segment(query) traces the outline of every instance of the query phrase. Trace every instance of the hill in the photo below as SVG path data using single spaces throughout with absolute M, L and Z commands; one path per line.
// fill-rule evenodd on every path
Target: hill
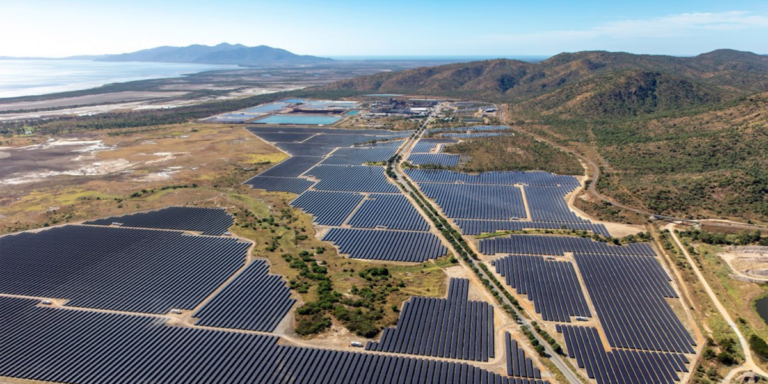
M 600 165 L 602 173 L 597 191 L 625 204 L 673 216 L 724 218 L 768 222 L 768 57 L 734 50 L 719 50 L 692 57 L 677 57 L 604 52 L 565 53 L 537 63 L 508 60 L 493 60 L 378 74 L 330 84 L 326 89 L 387 93 L 424 94 L 480 99 L 507 104 L 505 118 L 521 129 L 578 151 Z M 615 210 L 600 204 L 578 199 L 582 208 L 610 220 L 619 219 Z M 492 159 L 494 145 L 476 145 L 472 148 L 473 156 Z M 545 163 L 546 157 L 537 156 L 532 162 Z M 499 161 L 482 165 L 498 168 Z
M 577 115 L 598 117 L 641 114 L 718 102 L 749 93 L 768 91 L 768 57 L 746 52 L 719 50 L 689 58 L 594 51 L 590 52 L 564 53 L 536 63 L 502 59 L 415 69 L 399 72 L 390 72 L 338 82 L 326 87 L 326 89 L 390 93 L 406 93 L 478 98 L 494 101 L 520 102 L 530 100 L 542 111 L 562 112 L 567 111 Z
M 324 63 L 333 61 L 332 59 L 310 56 L 298 55 L 282 49 L 265 46 L 248 47 L 243 45 L 223 43 L 215 46 L 193 45 L 185 47 L 175 47 L 165 46 L 129 53 L 103 56 L 96 59 L 98 61 L 124 62 L 129 61 L 177 63 L 224 64 L 248 66 L 285 66 L 306 65 Z

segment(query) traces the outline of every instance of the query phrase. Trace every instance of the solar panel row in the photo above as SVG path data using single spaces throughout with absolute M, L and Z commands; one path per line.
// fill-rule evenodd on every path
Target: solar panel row
M 50 229 L 37 233 L 24 233 L 0 237 L 0 263 L 0 293 L 68 299 L 67 306 L 150 313 L 166 313 L 173 308 L 193 309 L 243 265 L 249 244 L 230 238 L 187 236 L 181 232 L 123 228 L 69 225 Z
M 694 353 L 695 342 L 666 301 L 664 297 L 677 297 L 669 283 L 670 279 L 663 271 L 656 258 L 614 255 L 591 255 L 576 253 L 574 256 L 611 347 L 686 353 Z
M 405 172 L 409 178 L 418 183 L 449 183 L 472 184 L 507 185 L 524 184 L 530 186 L 561 186 L 572 190 L 579 187 L 580 184 L 576 178 L 572 176 L 556 175 L 550 173 L 537 171 L 527 172 L 499 172 L 495 171 L 476 174 L 469 174 L 446 170 L 420 169 L 406 169 Z
M 333 242 L 339 247 L 340 253 L 349 255 L 353 258 L 411 262 L 423 262 L 427 260 L 444 256 L 447 252 L 447 248 L 441 244 L 439 238 L 429 232 L 411 232 L 405 231 L 332 228 L 323 238 L 323 240 Z
M 466 139 L 483 138 L 505 136 L 510 136 L 514 135 L 510 133 L 490 132 L 483 132 L 479 133 L 447 133 L 440 136 L 455 139 Z
M 444 184 L 428 183 L 421 185 L 421 189 L 425 195 L 436 202 L 448 217 L 453 218 L 486 219 L 506 220 L 527 217 L 521 190 L 517 187 L 511 186 Z
M 457 127 L 449 128 L 442 128 L 430 129 L 428 133 L 453 132 L 481 132 L 488 131 L 509 130 L 510 128 L 506 126 L 497 126 L 481 125 L 476 126 Z
M 316 182 L 301 178 L 274 177 L 256 176 L 245 182 L 244 184 L 248 185 L 255 189 L 263 189 L 267 191 L 288 192 L 296 194 L 300 194 L 310 188 Z
M 533 379 L 541 379 L 541 373 L 538 367 L 534 367 L 533 362 L 530 358 L 527 358 L 524 350 L 520 348 L 517 341 L 512 338 L 509 332 L 505 332 L 505 340 L 507 371 L 507 376 L 515 376 Z
M 347 218 L 364 198 L 364 196 L 358 193 L 336 192 L 314 191 L 309 190 L 305 192 L 291 202 L 292 206 L 299 208 L 313 215 L 317 224 L 321 225 L 336 226 L 340 226 L 345 222 Z
M 257 136 L 268 142 L 283 142 L 287 143 L 296 142 L 302 142 L 310 138 L 316 134 L 314 133 L 296 133 L 282 132 L 284 133 L 276 132 L 258 132 Z
M 234 332 L 167 326 L 158 323 L 157 318 L 35 307 L 36 301 L 0 297 L 0 376 L 43 381 L 85 384 L 108 383 L 265 383 L 397 383 L 459 383 L 544 384 L 539 380 L 513 380 L 467 364 L 423 359 L 277 345 L 278 337 Z
M 331 156 L 323 160 L 322 164 L 333 165 L 362 165 L 366 163 L 373 163 L 384 162 L 391 158 L 399 147 L 385 147 L 366 147 L 344 148 L 340 148 L 333 152 Z
M 442 145 L 450 144 L 454 144 L 458 141 L 451 139 L 442 139 L 436 138 L 434 139 L 420 139 L 413 147 L 411 151 L 413 153 L 428 153 L 432 152 Z
M 582 223 L 560 223 L 538 222 L 514 221 L 478 220 L 466 219 L 456 219 L 455 222 L 460 227 L 462 234 L 466 235 L 475 236 L 484 233 L 491 233 L 499 231 L 519 231 L 529 229 L 559 230 L 562 229 L 584 231 L 588 231 L 608 237 L 611 237 L 604 224 Z
M 493 307 L 485 302 L 468 301 L 469 279 L 451 279 L 447 299 L 440 299 L 415 297 L 409 302 L 405 302 L 396 328 L 386 328 L 379 342 L 367 342 L 366 350 L 420 355 L 479 361 L 487 361 L 494 356 L 494 334 Z
M 258 176 L 263 177 L 267 176 L 272 177 L 297 177 L 301 175 L 321 161 L 322 161 L 322 157 L 299 156 L 293 156 L 259 174 Z
M 459 159 L 459 155 L 437 153 L 433 154 L 427 153 L 413 153 L 408 156 L 408 161 L 414 165 L 425 165 L 429 164 L 436 165 L 441 165 L 447 167 L 453 167 L 458 165 Z
M 565 198 L 567 194 L 571 193 L 574 189 L 569 186 L 526 186 L 524 189 L 529 207 L 531 212 L 531 221 L 537 221 L 563 223 L 587 223 L 588 221 L 579 217 L 572 211 L 568 207 Z
M 685 355 L 674 353 L 634 351 L 617 349 L 606 352 L 601 343 L 597 329 L 585 327 L 557 325 L 557 330 L 564 335 L 569 356 L 576 359 L 579 368 L 585 368 L 589 377 L 596 380 L 598 384 L 641 383 L 674 383 L 681 380 L 677 373 L 689 372 L 686 366 L 689 362 Z
M 283 319 L 295 302 L 290 296 L 290 291 L 279 275 L 270 275 L 267 263 L 263 260 L 256 260 L 251 264 L 203 307 L 195 313 L 193 317 L 197 318 L 196 325 L 267 332 L 272 332 L 279 322 Z
M 317 190 L 359 192 L 384 193 L 399 193 L 398 188 L 389 182 L 384 173 L 384 167 L 378 166 L 363 166 L 347 165 L 343 166 L 323 165 L 319 165 L 307 172 L 307 176 L 312 176 L 321 180 L 313 188 Z
M 560 261 L 548 261 L 539 256 L 523 256 L 515 255 L 492 261 L 497 273 L 504 277 L 507 285 L 516 289 L 518 294 L 527 295 L 528 300 L 533 301 L 536 313 L 540 313 L 543 319 L 549 321 L 570 322 L 570 316 L 591 316 L 586 300 L 579 284 L 575 270 L 570 262 Z
M 580 237 L 535 235 L 511 235 L 507 237 L 500 237 L 489 239 L 481 239 L 480 244 L 480 252 L 486 255 L 503 254 L 511 253 L 520 254 L 563 256 L 565 252 L 605 255 L 625 255 L 655 257 L 655 253 L 648 243 L 632 243 L 619 246 Z
M 223 209 L 215 208 L 181 207 L 168 207 L 159 210 L 112 217 L 85 222 L 90 225 L 110 225 L 117 222 L 124 227 L 148 228 L 161 229 L 195 231 L 207 235 L 219 236 L 224 234 L 234 222 L 234 218 Z
M 404 195 L 392 195 L 372 194 L 366 199 L 358 210 L 349 221 L 349 225 L 355 228 L 379 228 L 420 231 L 428 231 L 429 225 Z

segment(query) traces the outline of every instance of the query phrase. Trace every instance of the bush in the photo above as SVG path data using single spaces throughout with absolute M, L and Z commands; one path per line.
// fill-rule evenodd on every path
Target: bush
M 727 366 L 733 365 L 735 362 L 735 358 L 729 353 L 724 351 L 717 355 L 717 360 L 721 363 Z
M 754 353 L 764 358 L 768 358 L 768 343 L 760 337 L 755 334 L 751 335 L 749 340 L 750 348 Z

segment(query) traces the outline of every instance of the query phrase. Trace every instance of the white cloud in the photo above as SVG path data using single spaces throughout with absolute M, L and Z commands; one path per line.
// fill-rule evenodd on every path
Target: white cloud
M 742 11 L 732 11 L 717 13 L 688 13 L 672 15 L 648 19 L 635 19 L 617 20 L 583 30 L 559 30 L 520 34 L 497 34 L 481 36 L 483 40 L 504 43 L 558 42 L 563 43 L 596 39 L 601 38 L 628 39 L 661 38 L 665 39 L 686 36 L 695 36 L 704 32 L 719 31 L 730 31 L 750 29 L 768 29 L 768 16 L 754 14 Z

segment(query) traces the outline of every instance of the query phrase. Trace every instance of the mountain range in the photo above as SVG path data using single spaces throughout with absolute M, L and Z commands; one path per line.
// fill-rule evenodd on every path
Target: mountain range
M 362 92 L 441 96 L 484 100 L 503 104 L 506 121 L 525 131 L 583 154 L 600 167 L 602 175 L 597 184 L 599 192 L 625 205 L 642 208 L 655 213 L 690 218 L 711 217 L 768 222 L 768 69 L 768 57 L 734 50 L 719 50 L 692 57 L 679 57 L 596 51 L 560 54 L 537 63 L 509 60 L 490 60 L 384 73 L 340 81 L 323 87 L 328 91 L 345 90 Z M 575 199 L 581 209 L 609 221 L 638 220 L 599 202 Z
M 717 102 L 752 92 L 768 91 L 768 57 L 752 53 L 729 50 L 719 50 L 692 57 L 679 57 L 593 51 L 560 54 L 536 63 L 502 59 L 420 68 L 398 72 L 388 72 L 338 82 L 325 87 L 330 90 L 353 90 L 369 92 L 427 94 L 445 96 L 467 97 L 498 101 L 528 102 L 538 110 L 591 116 L 639 114 Z
M 129 53 L 109 55 L 88 55 L 67 57 L 63 59 L 76 60 L 90 60 L 112 62 L 143 62 L 186 63 L 252 66 L 264 67 L 269 66 L 276 67 L 314 65 L 333 62 L 333 59 L 306 55 L 298 55 L 283 49 L 269 47 L 264 45 L 252 47 L 239 44 L 231 44 L 223 43 L 215 46 L 193 45 L 183 47 L 163 46 Z M 0 57 L 0 59 L 44 59 L 42 58 L 22 58 Z
M 185 47 L 164 46 L 130 53 L 101 56 L 94 60 L 100 61 L 121 62 L 132 61 L 178 63 L 225 64 L 247 66 L 285 66 L 308 65 L 332 62 L 332 59 L 305 55 L 297 55 L 286 50 L 262 45 L 253 47 L 249 47 L 239 44 L 231 44 L 223 43 L 215 46 L 197 45 L 192 45 Z

